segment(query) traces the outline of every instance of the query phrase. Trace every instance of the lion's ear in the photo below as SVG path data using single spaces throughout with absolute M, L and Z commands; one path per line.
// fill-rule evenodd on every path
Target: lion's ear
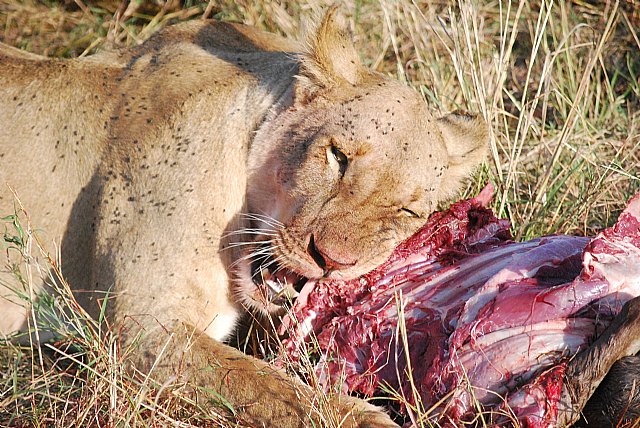
M 336 14 L 338 8 L 334 6 L 327 11 L 320 23 L 307 39 L 305 51 L 302 55 L 298 81 L 299 88 L 309 94 L 319 89 L 324 89 L 344 85 L 357 85 L 365 71 L 354 46 L 351 34 L 343 18 Z
M 459 183 L 473 171 L 482 161 L 485 157 L 489 142 L 489 129 L 487 124 L 480 116 L 457 110 L 438 119 L 437 122 L 443 137 L 449 157 L 448 168 L 443 176 L 441 191 L 441 197 L 445 198 L 450 196 L 458 190 Z

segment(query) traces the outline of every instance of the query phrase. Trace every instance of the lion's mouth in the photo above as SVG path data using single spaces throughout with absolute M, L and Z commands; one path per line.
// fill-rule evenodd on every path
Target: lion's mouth
M 266 307 L 269 312 L 273 312 L 281 309 L 287 306 L 297 298 L 299 292 L 307 281 L 307 278 L 302 276 L 278 263 L 271 253 L 260 258 L 253 260 L 251 264 L 251 278 L 256 288 L 256 298 Z

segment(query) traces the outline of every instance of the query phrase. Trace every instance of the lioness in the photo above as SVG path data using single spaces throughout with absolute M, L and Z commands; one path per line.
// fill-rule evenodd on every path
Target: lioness
M 439 200 L 455 192 L 461 180 L 482 160 L 489 135 L 483 120 L 461 112 L 434 119 L 420 95 L 400 83 L 363 67 L 346 31 L 331 10 L 303 45 L 241 25 L 210 21 L 189 22 L 163 30 L 138 47 L 71 60 L 45 59 L 0 44 L 0 213 L 7 214 L 14 210 L 14 200 L 7 183 L 16 191 L 45 241 L 61 245 L 62 270 L 84 308 L 97 317 L 108 291 L 107 320 L 122 332 L 125 345 L 143 332 L 133 363 L 143 371 L 155 364 L 154 375 L 162 381 L 177 374 L 219 393 L 251 424 L 287 427 L 323 424 L 310 389 L 223 343 L 245 309 L 276 313 L 304 278 L 354 278 L 384 261 L 396 244 L 417 230 Z M 385 414 L 363 401 L 341 397 L 332 402 L 347 426 L 395 426 Z M 0 300 L 0 331 L 6 336 L 25 327 L 25 308 L 21 300 L 4 288 Z M 12 277 L 5 272 L 0 280 L 10 282 Z

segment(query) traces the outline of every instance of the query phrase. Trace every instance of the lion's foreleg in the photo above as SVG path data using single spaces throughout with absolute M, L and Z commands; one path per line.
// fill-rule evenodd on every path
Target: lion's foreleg
M 315 391 L 301 382 L 286 375 L 284 371 L 217 341 L 188 325 L 178 323 L 158 334 L 147 334 L 137 343 L 142 349 L 135 353 L 137 359 L 136 366 L 151 371 L 152 377 L 161 382 L 174 378 L 186 381 L 194 387 L 198 403 L 231 412 L 242 422 L 254 426 L 303 427 L 311 426 L 336 427 L 397 427 L 387 415 L 376 407 L 362 400 L 344 396 L 328 397 Z

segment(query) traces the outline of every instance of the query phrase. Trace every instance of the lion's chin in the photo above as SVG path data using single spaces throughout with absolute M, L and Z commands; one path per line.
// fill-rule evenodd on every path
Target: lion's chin
M 265 267 L 258 262 L 252 262 L 244 260 L 238 264 L 234 288 L 236 300 L 248 310 L 255 313 L 283 315 L 288 307 L 290 307 L 297 297 L 299 292 L 307 281 L 307 278 L 274 262 L 269 264 Z

